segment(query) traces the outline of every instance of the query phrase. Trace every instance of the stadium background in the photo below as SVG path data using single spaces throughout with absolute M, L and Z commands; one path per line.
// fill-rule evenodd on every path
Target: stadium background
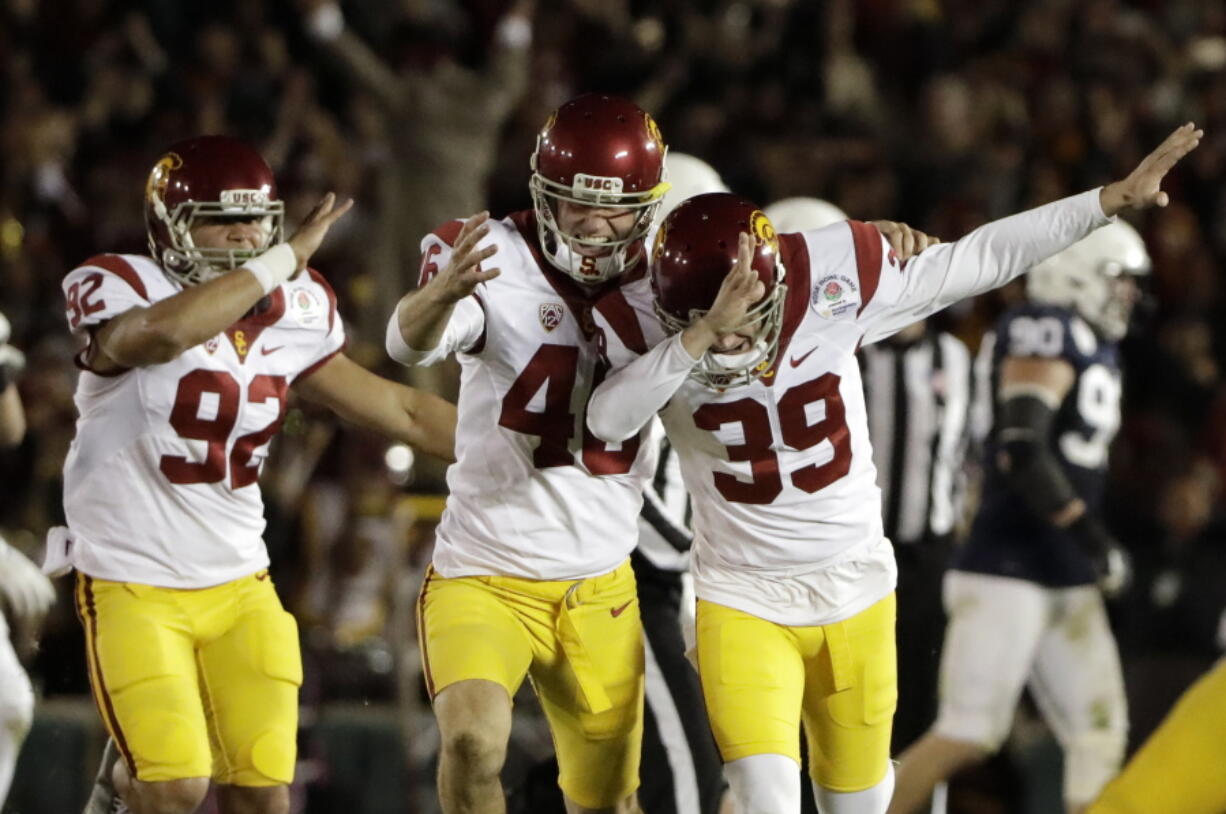
M 293 222 L 327 189 L 358 200 L 314 262 L 338 291 L 354 358 L 390 376 L 405 376 L 381 351 L 390 305 L 417 280 L 416 240 L 434 224 L 488 205 L 496 215 L 527 206 L 528 154 L 547 111 L 578 92 L 598 89 L 629 95 L 655 114 L 671 148 L 708 159 L 732 188 L 763 203 L 791 195 L 823 196 L 857 218 L 897 218 L 950 240 L 987 220 L 1121 176 L 1176 124 L 1195 119 L 1206 139 L 1171 178 L 1172 205 L 1137 221 L 1154 259 L 1152 314 L 1126 347 L 1125 421 L 1114 451 L 1108 522 L 1134 554 L 1140 579 L 1112 608 L 1124 660 L 1136 745 L 1182 689 L 1226 647 L 1226 541 L 1221 500 L 1226 464 L 1225 304 L 1221 271 L 1226 247 L 1226 5 L 1206 0 L 519 0 L 354 0 L 342 4 L 347 33 L 329 40 L 312 31 L 318 3 L 284 0 L 184 3 L 173 0 L 3 0 L 0 4 L 0 305 L 30 363 L 20 383 L 31 426 L 24 444 L 0 456 L 0 526 L 10 541 L 35 554 L 47 527 L 61 521 L 60 470 L 73 427 L 74 348 L 65 326 L 58 281 L 74 264 L 99 251 L 145 251 L 141 199 L 145 173 L 164 146 L 185 135 L 219 131 L 247 137 L 270 158 Z M 294 410 L 263 477 L 275 576 L 285 599 L 301 620 L 307 665 L 297 807 L 310 812 L 430 812 L 434 732 L 421 692 L 410 611 L 440 503 L 441 469 L 307 410 Z M 102 741 L 87 695 L 80 633 L 63 584 L 60 600 L 27 662 L 43 697 L 9 806 L 25 814 L 79 810 Z M 954 806 L 964 812 L 1043 812 L 1058 788 L 1058 756 L 1041 726 L 1022 716 L 1005 758 L 965 782 Z M 940 317 L 973 346 L 1015 287 Z M 509 776 L 549 747 L 530 704 L 525 702 Z M 419 382 L 449 392 L 452 379 L 445 370 Z

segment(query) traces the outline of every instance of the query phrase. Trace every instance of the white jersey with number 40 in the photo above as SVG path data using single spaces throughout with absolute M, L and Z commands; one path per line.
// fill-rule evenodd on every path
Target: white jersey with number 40
M 167 362 L 100 376 L 89 369 L 89 348 L 77 357 L 81 372 L 74 399 L 80 416 L 64 469 L 64 504 L 69 530 L 69 560 L 79 571 L 98 578 L 177 588 L 201 588 L 231 580 L 267 567 L 262 500 L 257 481 L 269 444 L 284 417 L 288 387 L 342 350 L 345 338 L 333 291 L 313 270 L 278 287 L 255 310 L 221 334 Z M 134 307 L 146 307 L 183 289 L 147 256 L 106 254 L 93 257 L 69 273 L 63 281 L 69 326 L 89 341 L 98 325 Z
M 621 291 L 626 279 L 587 289 L 548 263 L 536 249 L 537 232 L 531 211 L 490 222 L 490 232 L 480 245 L 498 245 L 498 253 L 489 261 L 502 272 L 456 305 L 438 346 L 428 353 L 411 352 L 401 340 L 396 316 L 389 326 L 389 349 L 398 360 L 411 364 L 434 364 L 455 352 L 461 367 L 455 464 L 448 471 L 449 498 L 437 533 L 433 564 L 442 576 L 503 575 L 543 580 L 579 579 L 612 571 L 635 547 L 642 488 L 653 472 L 657 443 L 644 432 L 619 445 L 600 442 L 586 428 L 586 405 L 590 392 L 608 370 L 602 359 L 606 335 L 612 333 L 644 353 L 648 345 Z M 447 263 L 462 223 L 454 220 L 423 239 L 422 284 Z

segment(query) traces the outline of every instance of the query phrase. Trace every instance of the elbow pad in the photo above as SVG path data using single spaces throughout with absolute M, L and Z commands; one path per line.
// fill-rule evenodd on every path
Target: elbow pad
M 998 434 L 1000 449 L 997 464 L 1009 484 L 1039 517 L 1046 519 L 1063 508 L 1078 496 L 1066 474 L 1061 467 L 1049 443 L 1055 410 L 1036 395 L 1021 394 L 1008 399 L 1001 405 Z

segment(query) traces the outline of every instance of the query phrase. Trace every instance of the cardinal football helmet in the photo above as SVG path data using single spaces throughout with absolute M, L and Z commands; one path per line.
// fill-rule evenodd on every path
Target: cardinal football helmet
M 282 240 L 284 205 L 277 197 L 277 189 L 272 170 L 256 150 L 241 140 L 227 136 L 213 135 L 189 139 L 172 145 L 155 164 L 148 177 L 145 193 L 145 216 L 150 252 L 166 272 L 188 285 L 198 284 L 237 267 Z M 263 245 L 255 249 L 197 247 L 190 230 L 206 220 L 223 221 L 230 219 L 259 219 L 266 235 Z
M 1120 340 L 1126 333 L 1137 294 L 1133 278 L 1150 273 L 1151 262 L 1142 238 L 1132 226 L 1120 219 L 1096 230 L 1083 239 L 1032 268 L 1027 277 L 1027 292 L 1030 299 L 1072 307 L 1103 336 L 1110 340 Z
M 752 383 L 774 364 L 777 353 L 787 288 L 775 229 L 764 213 L 749 201 L 731 193 L 710 193 L 690 198 L 679 205 L 664 219 L 656 236 L 649 265 L 656 312 L 666 327 L 675 334 L 709 311 L 725 278 L 736 262 L 739 234 L 748 232 L 756 237 L 752 265 L 765 287 L 764 298 L 750 309 L 743 324 L 735 332 L 750 337 L 752 349 L 734 355 L 708 351 L 691 374 L 709 387 L 724 388 Z
M 532 175 L 530 183 L 541 246 L 551 263 L 577 280 L 589 284 L 599 283 L 625 272 L 641 259 L 643 241 L 669 184 L 664 182 L 665 145 L 658 127 L 650 115 L 628 100 L 601 94 L 587 94 L 567 102 L 550 115 L 537 140 L 531 163 Z M 626 208 L 635 212 L 634 226 L 624 239 L 587 239 L 563 232 L 557 223 L 557 205 L 561 201 L 587 206 Z M 586 256 L 577 249 L 596 246 L 609 251 L 597 256 Z

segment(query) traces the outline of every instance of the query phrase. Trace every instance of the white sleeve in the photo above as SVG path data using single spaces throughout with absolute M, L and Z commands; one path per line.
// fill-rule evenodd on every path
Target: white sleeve
M 692 358 L 682 345 L 679 334 L 653 347 L 649 352 L 611 374 L 593 392 L 587 410 L 587 426 L 595 436 L 606 443 L 620 442 L 634 435 L 662 409 L 682 385 L 699 360 Z
M 73 333 L 85 332 L 135 307 L 148 307 L 151 303 L 144 281 L 134 266 L 121 255 L 108 254 L 93 257 L 67 274 L 62 283 L 66 306 L 66 317 Z
M 1099 188 L 985 224 L 957 241 L 928 248 L 900 267 L 892 257 L 888 245 L 879 250 L 880 276 L 874 297 L 864 306 L 858 320 L 865 329 L 864 344 L 878 341 L 956 302 L 999 287 L 1111 221 L 1102 211 Z M 862 280 L 866 270 L 860 270 Z
M 453 352 L 473 352 L 483 340 L 485 328 L 485 317 L 484 310 L 477 297 L 473 295 L 465 298 L 456 304 L 437 346 L 428 350 L 417 350 L 409 347 L 404 340 L 399 327 L 399 305 L 393 313 L 388 324 L 385 341 L 388 354 L 397 361 L 407 366 L 430 366 L 442 361 Z

